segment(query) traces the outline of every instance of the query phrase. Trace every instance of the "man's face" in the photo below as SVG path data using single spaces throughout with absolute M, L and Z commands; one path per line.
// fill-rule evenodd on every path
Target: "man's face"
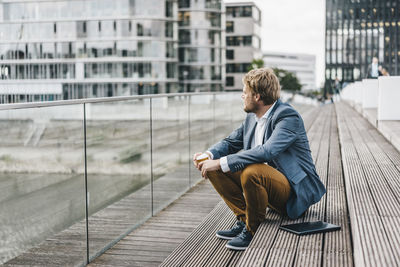
M 244 111 L 247 113 L 255 112 L 257 109 L 257 105 L 256 96 L 254 93 L 253 95 L 251 91 L 245 84 L 243 88 L 242 98 L 244 102 Z

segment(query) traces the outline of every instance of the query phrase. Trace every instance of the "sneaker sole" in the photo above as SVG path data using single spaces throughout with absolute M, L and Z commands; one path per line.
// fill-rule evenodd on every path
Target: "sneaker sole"
M 229 237 L 220 235 L 216 233 L 216 237 L 217 237 L 224 240 L 231 240 L 235 237 Z
M 238 247 L 227 244 L 226 245 L 225 247 L 233 250 L 238 250 L 242 251 L 247 249 L 247 247 Z

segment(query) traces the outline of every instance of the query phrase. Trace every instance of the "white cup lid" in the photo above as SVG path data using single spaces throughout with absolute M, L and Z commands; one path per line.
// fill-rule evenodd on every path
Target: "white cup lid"
M 201 160 L 209 158 L 208 154 L 204 153 L 202 154 L 198 156 L 197 156 L 196 160 Z

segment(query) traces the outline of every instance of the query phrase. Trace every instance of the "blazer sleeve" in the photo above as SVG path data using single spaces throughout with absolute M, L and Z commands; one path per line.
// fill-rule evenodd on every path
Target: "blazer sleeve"
M 222 157 L 227 155 L 236 153 L 241 150 L 243 149 L 243 144 L 244 126 L 244 122 L 243 122 L 240 127 L 235 130 L 228 136 L 218 143 L 214 145 L 210 148 L 207 150 L 210 151 L 213 155 L 213 159 L 218 159 Z
M 251 164 L 268 162 L 274 159 L 278 155 L 289 147 L 298 138 L 297 134 L 301 119 L 296 112 L 289 112 L 286 114 L 280 114 L 273 126 L 274 127 L 271 135 L 266 142 L 262 145 L 257 146 L 249 150 L 243 151 L 232 155 L 228 155 L 227 159 L 230 170 L 234 172 L 244 169 L 247 166 Z

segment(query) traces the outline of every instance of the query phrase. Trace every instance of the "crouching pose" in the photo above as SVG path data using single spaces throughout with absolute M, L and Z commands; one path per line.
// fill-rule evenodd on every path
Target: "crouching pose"
M 236 216 L 237 220 L 232 229 L 219 231 L 215 234 L 220 238 L 230 240 L 225 247 L 236 250 L 243 250 L 247 248 L 262 221 L 264 221 L 267 207 L 284 216 L 295 219 L 304 214 L 311 205 L 319 201 L 326 191 L 316 171 L 312 158 L 308 140 L 302 119 L 298 112 L 288 104 L 280 102 L 280 86 L 277 78 L 271 69 L 262 68 L 250 71 L 243 78 L 244 87 L 242 96 L 244 103 L 244 111 L 248 113 L 243 123 L 227 137 L 210 148 L 205 152 L 208 156 L 208 160 L 200 161 L 196 159 L 203 153 L 196 153 L 193 158 L 195 166 L 200 170 L 203 177 L 208 178 L 221 197 Z

